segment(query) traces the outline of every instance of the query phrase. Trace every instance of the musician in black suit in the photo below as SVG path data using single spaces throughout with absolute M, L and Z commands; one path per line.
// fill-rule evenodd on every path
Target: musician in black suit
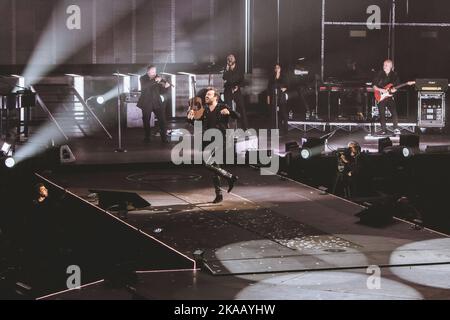
M 278 128 L 278 123 L 281 123 L 280 130 L 282 134 L 287 134 L 288 130 L 288 118 L 287 101 L 287 97 L 286 92 L 288 88 L 288 83 L 286 75 L 284 73 L 280 64 L 275 64 L 272 76 L 269 79 L 267 91 L 267 104 L 269 105 L 271 113 L 271 120 L 272 128 Z M 277 113 L 277 106 L 278 108 L 278 116 Z
M 236 57 L 231 53 L 227 58 L 227 65 L 223 75 L 224 85 L 224 101 L 227 106 L 231 107 L 233 100 L 236 104 L 236 110 L 241 116 L 242 124 L 242 128 L 247 131 L 248 127 L 248 123 L 247 119 L 246 108 L 243 95 L 241 90 L 244 85 L 244 72 L 242 72 L 237 64 Z
M 399 77 L 393 69 L 393 64 L 392 60 L 386 60 L 383 66 L 383 70 L 377 73 L 377 74 L 373 80 L 373 89 L 382 93 L 386 93 L 389 91 L 384 88 L 391 83 L 394 87 L 399 85 L 400 82 Z M 381 134 L 385 135 L 387 131 L 386 124 L 386 108 L 390 108 L 389 109 L 392 115 L 394 127 L 394 134 L 400 134 L 400 130 L 398 128 L 398 114 L 397 114 L 395 98 L 393 96 L 385 99 L 379 102 L 378 105 L 382 130 Z M 391 93 L 395 93 L 397 91 L 395 88 L 391 88 Z
M 163 143 L 168 143 L 167 136 L 166 123 L 164 106 L 161 97 L 170 86 L 169 82 L 165 82 L 157 73 L 157 69 L 153 64 L 147 67 L 147 74 L 140 78 L 141 86 L 141 96 L 137 105 L 143 112 L 143 119 L 145 134 L 144 142 L 150 142 L 151 138 L 151 131 L 150 122 L 152 111 L 156 116 L 160 129 L 161 139 Z

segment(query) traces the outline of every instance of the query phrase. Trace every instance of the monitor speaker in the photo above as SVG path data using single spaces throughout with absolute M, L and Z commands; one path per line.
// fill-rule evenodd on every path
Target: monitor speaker
M 411 135 L 401 135 L 400 138 L 400 146 L 412 148 L 419 148 L 420 142 L 420 137 L 419 135 L 415 135 L 409 134 Z

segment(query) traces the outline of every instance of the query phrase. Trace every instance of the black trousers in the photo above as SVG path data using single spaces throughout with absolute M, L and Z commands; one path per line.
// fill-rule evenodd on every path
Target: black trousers
M 342 195 L 344 198 L 349 199 L 353 197 L 356 190 L 355 181 L 355 179 L 342 172 L 338 172 L 336 176 L 332 191 L 332 194 L 340 196 Z
M 380 121 L 381 125 L 383 131 L 386 131 L 386 108 L 390 108 L 389 109 L 392 115 L 393 124 L 395 129 L 399 128 L 398 127 L 398 115 L 397 113 L 395 100 L 392 98 L 388 98 L 378 103 L 380 117 Z
M 308 91 L 305 86 L 304 88 L 303 86 L 298 89 L 298 91 L 299 97 L 301 102 L 304 106 L 306 112 L 311 113 L 311 107 L 310 107 L 306 97 L 308 93 Z
M 222 194 L 221 185 L 222 187 L 221 178 L 230 179 L 234 176 L 231 173 L 224 169 L 222 165 L 218 164 L 214 161 L 212 157 L 216 156 L 214 150 L 212 154 L 211 153 L 211 158 L 205 161 L 204 162 L 204 166 L 210 171 L 212 175 L 212 179 L 216 195 L 220 195 Z M 226 158 L 226 151 L 223 156 L 224 156 L 224 161 Z M 204 144 L 203 149 L 204 150 L 205 149 L 205 145 Z M 224 141 L 224 147 L 226 142 L 227 141 Z
M 167 140 L 167 129 L 166 122 L 165 111 L 163 107 L 159 107 L 161 108 L 149 109 L 143 109 L 143 122 L 144 126 L 145 138 L 150 138 L 151 136 L 151 128 L 150 123 L 152 111 L 155 115 L 158 120 L 158 122 L 160 130 L 161 140 L 163 141 Z
M 213 170 L 211 170 L 212 167 L 216 167 L 216 168 L 220 169 L 220 166 L 218 165 L 213 165 L 215 164 L 207 166 L 208 169 L 212 171 L 212 179 L 216 195 L 220 195 L 222 194 L 221 185 L 222 187 L 221 179 L 221 175 L 220 175 L 216 172 Z
M 270 107 L 271 109 L 271 128 L 279 128 L 281 133 L 283 134 L 287 134 L 288 130 L 288 111 L 287 102 L 285 98 L 285 94 L 281 92 L 281 94 L 278 98 L 278 108 L 279 106 L 278 117 L 277 114 L 277 105 L 273 103 L 272 103 Z M 275 102 L 275 95 L 272 96 L 272 101 Z M 277 124 L 277 119 L 278 121 L 278 127 Z
M 241 118 L 241 128 L 245 130 L 246 130 L 250 127 L 248 127 L 248 122 L 245 103 L 243 95 L 240 89 L 233 93 L 231 89 L 225 89 L 224 96 L 225 102 L 231 110 L 233 100 L 236 104 L 236 111 L 240 114 Z

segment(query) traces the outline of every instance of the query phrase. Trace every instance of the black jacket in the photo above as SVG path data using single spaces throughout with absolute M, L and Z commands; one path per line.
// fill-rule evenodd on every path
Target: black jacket
M 137 106 L 141 109 L 148 110 L 153 110 L 162 107 L 161 95 L 165 93 L 164 87 L 161 83 L 157 83 L 154 79 L 150 79 L 149 75 L 145 75 L 140 78 L 141 86 L 141 95 L 138 102 Z
M 279 79 L 276 79 L 274 75 L 273 74 L 269 80 L 267 91 L 269 96 L 270 96 L 274 95 L 275 89 L 281 91 L 281 88 L 287 88 L 288 86 L 288 82 L 285 75 L 283 74 L 281 74 Z
M 232 70 L 225 70 L 224 74 L 223 75 L 223 80 L 225 80 L 226 81 L 224 86 L 225 90 L 230 90 L 236 86 L 242 87 L 244 84 L 244 74 L 236 64 L 236 67 Z
M 197 120 L 192 120 L 191 123 L 198 121 L 202 121 L 203 127 L 204 132 L 209 129 L 216 129 L 220 130 L 224 135 L 229 127 L 229 122 L 230 118 L 235 119 L 240 119 L 240 114 L 228 108 L 226 104 L 219 103 L 215 109 L 211 112 L 208 106 L 206 106 L 203 114 L 201 118 Z M 222 115 L 221 113 L 223 109 L 227 109 L 230 111 L 230 115 Z M 210 118 L 212 112 L 214 119 L 214 123 L 211 123 Z
M 373 85 L 377 86 L 379 88 L 385 88 L 388 84 L 392 84 L 395 86 L 399 85 L 400 81 L 398 76 L 396 72 L 392 71 L 391 71 L 388 76 L 383 70 L 379 72 L 378 72 L 373 80 Z

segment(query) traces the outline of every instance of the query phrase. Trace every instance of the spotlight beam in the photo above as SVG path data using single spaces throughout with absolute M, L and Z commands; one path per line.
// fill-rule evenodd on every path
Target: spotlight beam
M 27 80 L 29 85 L 36 84 L 39 80 L 76 53 L 79 50 L 89 44 L 93 40 L 92 33 L 81 30 L 73 30 L 69 31 L 65 29 L 65 26 L 59 26 L 57 29 L 54 23 L 54 19 L 51 18 L 37 45 L 28 63 L 23 75 Z M 129 1 L 116 1 L 114 4 L 114 15 L 109 19 L 101 19 L 96 25 L 96 36 L 100 35 L 110 28 L 114 26 L 116 22 L 128 15 L 133 9 Z M 58 47 L 63 49 L 56 54 L 53 61 L 49 61 L 48 47 L 52 47 L 55 38 L 58 39 Z M 67 2 L 61 0 L 58 5 L 53 9 L 52 18 L 64 12 L 66 12 Z M 92 0 L 79 0 L 79 5 L 84 9 L 81 13 L 87 15 L 86 8 L 92 6 Z M 74 37 L 68 36 L 68 32 L 78 32 L 75 42 Z M 143 0 L 137 0 L 136 9 L 145 1 Z

